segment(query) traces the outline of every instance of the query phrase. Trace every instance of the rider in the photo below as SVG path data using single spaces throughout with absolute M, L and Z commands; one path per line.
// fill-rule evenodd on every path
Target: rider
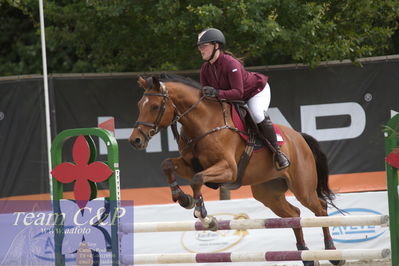
M 267 140 L 272 145 L 271 149 L 275 155 L 276 166 L 278 170 L 288 167 L 290 163 L 286 155 L 280 150 L 273 125 L 267 113 L 271 97 L 269 84 L 267 83 L 268 77 L 259 73 L 246 71 L 241 60 L 237 58 L 231 53 L 223 49 L 226 43 L 223 33 L 219 30 L 214 28 L 208 28 L 201 32 L 198 36 L 197 46 L 204 61 L 200 74 L 200 81 L 204 95 L 221 99 L 234 100 L 242 100 L 246 102 L 252 117 L 258 126 L 262 138 Z

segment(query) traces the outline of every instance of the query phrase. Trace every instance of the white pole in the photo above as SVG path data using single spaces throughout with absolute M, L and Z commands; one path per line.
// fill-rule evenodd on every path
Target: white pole
M 52 185 L 52 177 L 50 173 L 52 169 L 51 152 L 51 135 L 50 114 L 49 97 L 48 86 L 47 69 L 46 48 L 44 24 L 43 0 L 39 0 L 40 19 L 41 37 L 42 54 L 43 74 L 44 88 L 45 110 L 46 125 L 47 143 L 48 165 L 48 175 L 49 179 L 50 197 L 52 201 L 52 194 L 53 190 Z
M 347 216 L 337 216 L 315 217 L 310 217 L 294 218 L 297 222 L 295 224 L 301 227 L 320 227 L 343 226 L 354 226 L 379 225 L 386 226 L 389 220 L 388 215 L 349 215 Z M 206 230 L 199 221 L 175 221 L 173 222 L 152 222 L 130 223 L 120 223 L 119 228 L 120 232 L 127 234 L 132 233 L 161 232 L 192 231 L 201 231 Z M 291 218 L 274 218 L 270 219 L 259 219 L 237 220 L 231 220 L 219 221 L 219 230 L 242 230 L 255 229 L 278 228 L 294 228 L 293 224 L 289 222 L 294 220 Z M 272 220 L 274 221 L 272 226 L 268 226 Z

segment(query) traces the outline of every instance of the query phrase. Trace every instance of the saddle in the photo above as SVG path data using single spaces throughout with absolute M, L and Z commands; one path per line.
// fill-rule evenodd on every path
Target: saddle
M 259 150 L 265 147 L 263 141 L 258 137 L 260 133 L 257 125 L 253 119 L 247 107 L 244 102 L 231 102 L 231 114 L 234 125 L 239 131 L 239 135 L 247 142 L 250 142 L 250 137 L 252 134 L 255 140 L 254 147 L 255 151 Z
M 246 141 L 248 141 L 250 132 L 255 132 L 255 145 L 254 150 L 255 152 L 264 148 L 267 148 L 267 145 L 263 142 L 259 136 L 260 134 L 258 127 L 254 120 L 252 118 L 246 105 L 242 102 L 233 102 L 232 107 L 231 114 L 234 125 L 239 131 L 241 137 Z M 279 146 L 282 146 L 284 142 L 281 131 L 280 131 L 279 127 L 273 124 Z

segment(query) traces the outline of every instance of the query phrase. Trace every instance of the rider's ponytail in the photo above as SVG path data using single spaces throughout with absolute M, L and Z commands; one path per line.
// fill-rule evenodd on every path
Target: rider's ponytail
M 243 65 L 244 65 L 244 57 L 238 57 L 236 56 L 231 52 L 230 51 L 221 49 L 224 53 L 231 56 L 237 60 Z

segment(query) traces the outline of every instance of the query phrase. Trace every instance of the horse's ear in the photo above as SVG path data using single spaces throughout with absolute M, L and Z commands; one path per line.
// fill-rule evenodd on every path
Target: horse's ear
M 146 81 L 146 88 L 151 89 L 153 88 L 153 81 L 152 77 L 148 77 L 145 81 Z
M 145 79 L 141 76 L 140 75 L 137 82 L 140 87 L 144 89 L 148 88 L 147 87 L 147 83 Z
M 158 79 L 159 78 L 154 77 L 150 77 L 146 79 L 140 76 L 138 80 L 138 82 L 139 86 L 145 89 L 145 90 L 150 89 L 160 90 L 160 83 Z
M 157 90 L 160 90 L 160 82 L 158 78 L 156 77 L 152 77 L 152 87 Z

